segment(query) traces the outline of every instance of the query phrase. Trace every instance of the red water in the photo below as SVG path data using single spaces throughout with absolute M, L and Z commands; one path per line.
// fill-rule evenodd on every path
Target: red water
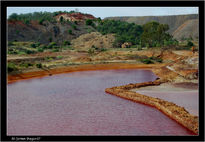
M 192 135 L 192 133 L 154 108 L 127 100 L 111 95 L 105 93 L 105 88 L 132 83 L 150 81 L 154 81 L 156 77 L 150 70 L 106 70 L 104 71 L 91 71 L 77 72 L 66 74 L 56 75 L 39 79 L 32 79 L 14 83 L 8 85 L 8 92 L 7 101 L 8 105 L 7 118 L 7 134 L 10 135 Z

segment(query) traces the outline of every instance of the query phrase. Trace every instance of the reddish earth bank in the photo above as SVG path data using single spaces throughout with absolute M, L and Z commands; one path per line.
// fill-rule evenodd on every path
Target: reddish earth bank
M 48 72 L 47 70 L 31 71 L 27 73 L 16 74 L 12 75 L 8 75 L 7 79 L 9 80 L 6 82 L 10 83 L 22 80 L 34 78 L 46 76 L 48 76 L 52 74 L 56 74 L 72 72 L 80 71 L 97 70 L 102 70 L 119 69 L 133 69 L 146 68 L 159 67 L 163 65 L 158 65 L 151 64 L 147 65 L 141 64 L 137 64 L 119 63 L 111 63 L 107 64 L 90 64 L 80 65 L 76 65 L 65 67 L 50 69 Z
M 114 85 L 118 86 L 130 83 L 154 81 L 156 77 L 150 70 L 138 70 L 120 69 L 118 70 L 88 71 L 80 72 L 74 72 L 67 74 L 56 75 L 42 78 L 25 80 L 7 85 L 7 99 L 8 103 L 7 120 L 8 121 L 7 130 L 7 135 L 164 135 L 193 135 L 193 133 L 180 125 L 173 120 L 164 115 L 159 111 L 151 107 L 141 104 L 136 103 L 104 93 L 104 89 Z
M 190 114 L 194 115 L 199 116 L 199 107 L 198 103 L 199 101 L 198 94 L 199 94 L 198 90 L 184 91 L 162 91 L 144 90 L 138 90 L 140 91 L 136 91 L 136 92 L 144 95 L 153 97 L 158 98 L 171 102 L 175 103 L 175 104 L 180 106 L 185 107 L 185 108 Z
M 105 92 L 114 95 L 136 102 L 152 106 L 161 111 L 165 114 L 185 127 L 196 134 L 198 134 L 198 117 L 196 116 L 191 115 L 184 107 L 181 107 L 171 102 L 165 101 L 161 99 L 157 98 L 155 98 L 130 91 L 130 90 L 134 88 L 138 88 L 148 86 L 160 85 L 162 83 L 158 80 L 153 81 L 140 83 L 131 84 L 120 86 L 109 88 L 105 89 Z

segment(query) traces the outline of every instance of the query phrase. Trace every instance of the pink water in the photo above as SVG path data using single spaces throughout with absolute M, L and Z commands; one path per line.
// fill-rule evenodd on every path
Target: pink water
M 141 91 L 135 91 L 137 92 L 141 94 L 142 94 L 153 97 L 162 99 L 167 101 L 172 102 L 180 106 L 184 107 L 187 111 L 193 115 L 199 116 L 198 115 L 200 114 L 198 113 L 199 109 L 198 106 L 199 108 L 198 101 L 199 103 L 198 96 L 198 90 L 182 91 L 166 91 L 168 92 L 162 91 L 143 91 L 139 90 Z
M 154 81 L 156 77 L 150 70 L 138 70 L 116 70 L 94 71 L 77 72 L 66 74 L 56 75 L 39 79 L 32 79 L 14 83 L 8 85 L 8 92 L 7 101 L 8 105 L 7 120 L 7 134 L 10 135 L 192 135 L 192 133 L 154 108 L 140 104 L 111 95 L 104 93 L 105 88 L 132 83 L 150 81 Z

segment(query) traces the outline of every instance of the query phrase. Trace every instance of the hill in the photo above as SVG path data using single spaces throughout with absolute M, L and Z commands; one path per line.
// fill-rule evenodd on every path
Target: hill
M 168 24 L 170 29 L 169 30 L 168 32 L 173 35 L 175 39 L 187 38 L 191 36 L 189 35 L 193 36 L 194 39 L 198 38 L 198 21 L 199 17 L 198 14 L 192 14 L 188 15 L 182 15 L 164 16 L 151 16 L 135 17 L 131 16 L 133 17 L 108 17 L 104 19 L 107 19 L 125 21 L 130 23 L 134 23 L 137 24 L 142 25 L 146 23 L 151 21 L 155 21 L 164 24 Z M 178 28 L 182 26 L 183 24 L 183 31 L 179 30 Z M 185 32 L 186 34 L 181 33 L 179 32 Z M 193 20 L 192 22 L 189 20 Z M 190 22 L 187 22 L 188 21 Z
M 8 20 L 8 27 L 7 31 L 8 35 L 8 40 L 11 41 L 33 41 L 42 43 L 47 44 L 51 42 L 55 42 L 59 44 L 63 43 L 65 40 L 69 40 L 69 41 L 78 37 L 83 34 L 85 34 L 96 30 L 91 26 L 85 24 L 86 19 L 94 19 L 96 18 L 91 15 L 79 13 L 73 13 L 69 14 L 65 13 L 65 14 L 62 13 L 56 16 L 53 16 L 51 20 L 41 20 L 43 19 L 38 20 L 34 20 L 32 19 L 28 22 L 25 20 Z M 60 17 L 62 17 L 62 20 L 60 20 Z

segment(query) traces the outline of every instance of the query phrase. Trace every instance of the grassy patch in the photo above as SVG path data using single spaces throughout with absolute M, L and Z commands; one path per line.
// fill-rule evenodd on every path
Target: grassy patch
M 60 59 L 64 58 L 62 57 L 64 56 L 58 56 L 55 58 Z
M 14 63 L 8 63 L 7 66 L 7 70 L 9 73 L 15 71 L 19 70 L 18 69 Z

